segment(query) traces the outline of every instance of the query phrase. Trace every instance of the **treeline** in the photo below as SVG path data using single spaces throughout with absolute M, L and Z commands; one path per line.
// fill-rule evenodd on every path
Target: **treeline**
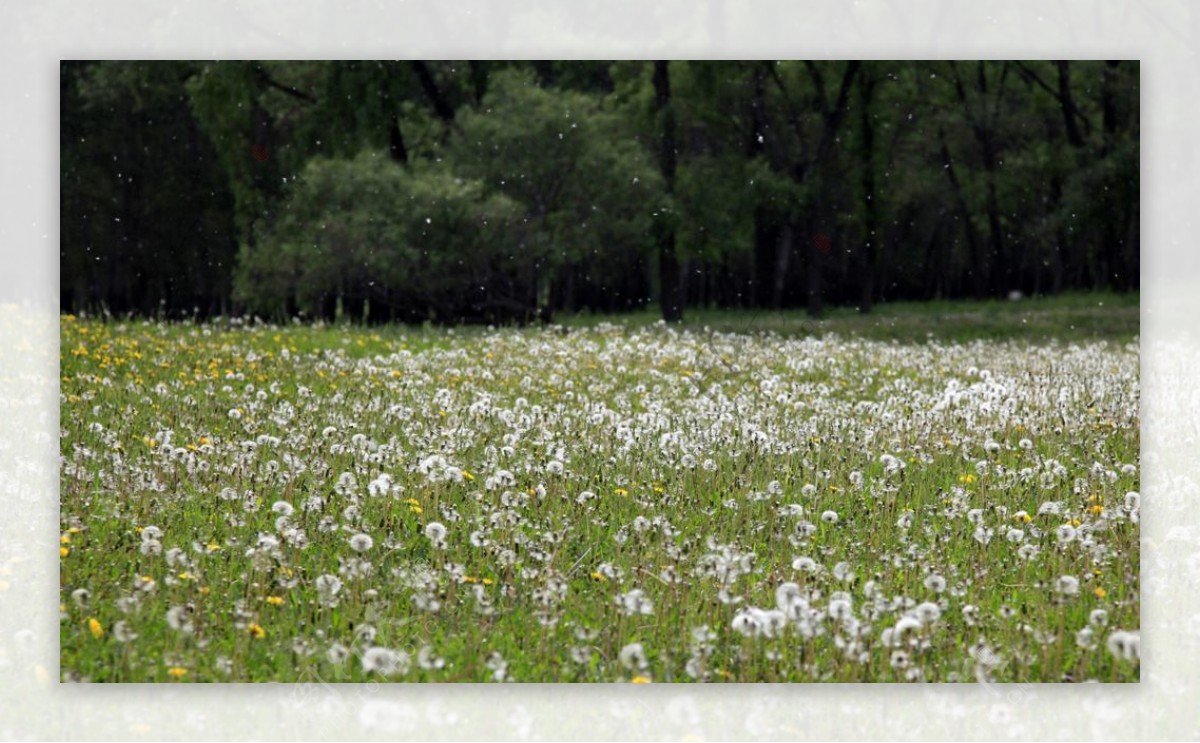
M 805 308 L 816 316 L 828 303 L 869 308 L 885 300 L 1046 294 L 1083 289 L 1136 290 L 1139 272 L 1139 67 L 1137 62 L 809 62 L 267 62 L 64 62 L 61 69 L 61 303 L 63 311 L 203 317 L 249 312 L 260 316 L 451 322 L 526 320 L 560 311 L 623 311 L 656 302 L 674 320 L 689 306 Z

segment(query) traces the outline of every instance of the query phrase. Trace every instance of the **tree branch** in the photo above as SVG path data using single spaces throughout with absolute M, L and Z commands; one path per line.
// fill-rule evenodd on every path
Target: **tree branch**
M 293 97 L 315 104 L 317 101 L 315 97 L 293 86 L 287 85 L 278 81 L 271 77 L 261 65 L 256 65 L 255 70 L 260 82 L 270 87 L 285 93 Z

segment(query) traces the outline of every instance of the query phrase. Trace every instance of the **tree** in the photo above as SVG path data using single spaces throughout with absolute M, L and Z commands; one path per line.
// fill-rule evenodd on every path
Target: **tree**
M 452 141 L 446 157 L 458 173 L 481 180 L 489 188 L 510 198 L 524 209 L 519 249 L 529 272 L 529 285 L 534 287 L 528 306 L 546 309 L 556 295 L 567 308 L 596 302 L 609 311 L 639 305 L 646 293 L 638 271 L 629 271 L 651 252 L 651 224 L 665 209 L 661 178 L 649 162 L 648 153 L 617 116 L 606 110 L 598 96 L 575 91 L 540 88 L 528 70 L 503 70 L 492 76 L 487 93 L 479 109 L 463 109 L 457 122 L 459 133 Z

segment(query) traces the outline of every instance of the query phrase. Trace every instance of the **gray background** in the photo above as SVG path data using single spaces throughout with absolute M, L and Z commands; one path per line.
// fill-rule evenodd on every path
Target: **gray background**
M 1193 226 L 1199 203 L 1193 139 L 1200 123 L 1200 5 L 1178 0 L 1146 2 L 1007 0 L 1000 2 L 848 0 L 749 2 L 551 2 L 460 0 L 389 2 L 42 2 L 36 5 L 0 0 L 0 498 L 0 737 L 28 739 L 558 739 L 1200 739 L 1200 493 L 1197 486 L 1200 344 L 1192 328 L 1200 311 Z M 1142 272 L 1143 493 L 1142 680 L 1139 685 L 910 687 L 904 686 L 377 686 L 79 686 L 58 684 L 57 612 L 58 260 L 58 60 L 84 58 L 419 58 L 1125 58 L 1142 60 L 1143 234 Z

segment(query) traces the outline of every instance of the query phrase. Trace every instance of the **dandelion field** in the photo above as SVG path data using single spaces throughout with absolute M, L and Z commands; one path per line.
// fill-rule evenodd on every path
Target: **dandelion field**
M 61 330 L 60 650 L 63 679 L 109 682 L 283 681 L 774 682 L 1137 681 L 1139 677 L 1139 380 L 1137 340 L 899 342 L 603 323 L 569 329 L 415 329 L 96 321 L 63 316 Z

